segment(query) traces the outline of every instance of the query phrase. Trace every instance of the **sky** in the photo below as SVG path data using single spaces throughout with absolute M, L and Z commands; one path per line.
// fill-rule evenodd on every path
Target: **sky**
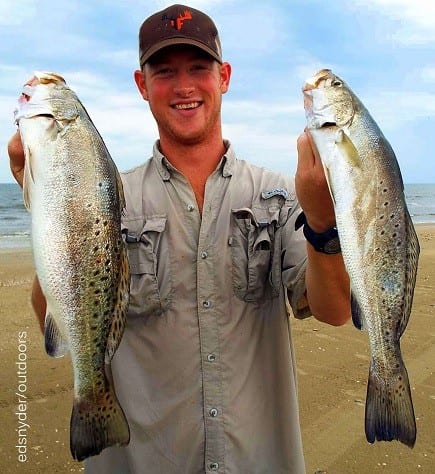
M 435 2 L 426 0 L 272 0 L 260 2 L 253 0 L 192 0 L 187 5 L 202 10 L 213 18 L 219 30 L 224 59 L 232 65 L 231 87 L 223 99 L 223 135 L 233 143 L 238 157 L 263 167 L 293 175 L 297 164 L 296 139 L 306 125 L 301 88 L 307 78 L 322 68 L 328 68 L 345 80 L 366 106 L 395 151 L 405 183 L 435 183 L 435 152 L 432 140 L 435 136 Z M 22 86 L 35 70 L 53 71 L 62 75 L 86 107 L 120 171 L 127 170 L 142 163 L 151 156 L 153 143 L 157 137 L 157 129 L 147 103 L 142 100 L 133 81 L 133 71 L 138 68 L 137 31 L 145 18 L 171 4 L 171 2 L 147 0 L 90 1 L 86 0 L 0 0 L 0 182 L 13 182 L 8 163 L 7 142 L 15 130 L 13 111 Z

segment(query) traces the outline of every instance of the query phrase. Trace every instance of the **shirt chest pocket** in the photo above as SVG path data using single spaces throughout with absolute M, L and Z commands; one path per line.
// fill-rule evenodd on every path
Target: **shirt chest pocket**
M 127 220 L 123 221 L 123 231 L 127 245 L 131 274 L 129 316 L 144 316 L 159 315 L 165 312 L 170 306 L 172 295 L 172 287 L 169 249 L 164 237 L 167 223 L 167 218 L 163 215 Z
M 232 233 L 229 243 L 231 247 L 233 288 L 235 295 L 242 300 L 248 302 L 258 302 L 264 299 L 277 296 L 281 288 L 281 227 L 283 223 L 283 211 L 282 206 L 268 206 L 264 205 L 259 207 L 232 209 Z

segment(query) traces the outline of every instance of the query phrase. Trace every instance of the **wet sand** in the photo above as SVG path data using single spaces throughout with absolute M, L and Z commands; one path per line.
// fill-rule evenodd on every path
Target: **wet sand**
M 435 226 L 421 225 L 417 227 L 421 248 L 418 276 L 412 315 L 407 329 L 401 340 L 402 353 L 408 370 L 411 385 L 418 430 L 416 445 L 412 450 L 398 442 L 368 444 L 364 432 L 364 410 L 369 359 L 367 334 L 356 330 L 350 323 L 340 328 L 329 327 L 312 319 L 292 322 L 293 336 L 298 362 L 299 391 L 301 422 L 306 460 L 307 473 L 350 474 L 435 472 L 435 273 Z M 83 471 L 82 464 L 72 461 L 69 449 L 69 421 L 72 402 L 72 376 L 69 358 L 51 359 L 45 353 L 39 328 L 30 306 L 30 290 L 33 277 L 33 268 L 30 250 L 0 250 L 0 317 L 4 327 L 0 341 L 0 473 L 65 473 Z

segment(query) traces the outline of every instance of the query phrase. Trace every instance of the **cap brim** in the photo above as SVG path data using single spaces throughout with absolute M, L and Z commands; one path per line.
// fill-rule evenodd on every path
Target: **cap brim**
M 144 53 L 140 56 L 140 63 L 141 67 L 156 53 L 162 49 L 169 46 L 175 45 L 179 45 L 183 44 L 195 46 L 204 51 L 214 58 L 217 61 L 222 65 L 222 58 L 212 49 L 205 44 L 199 41 L 189 38 L 179 37 L 175 37 L 161 41 L 150 48 Z

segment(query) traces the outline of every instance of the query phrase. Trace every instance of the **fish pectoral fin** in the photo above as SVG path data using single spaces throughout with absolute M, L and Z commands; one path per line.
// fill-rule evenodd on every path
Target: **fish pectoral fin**
M 335 143 L 337 147 L 341 152 L 350 165 L 355 168 L 362 168 L 362 161 L 358 151 L 352 140 L 348 134 L 344 129 L 339 129 L 336 136 Z
M 353 293 L 351 291 L 351 308 L 352 320 L 355 327 L 360 330 L 365 330 L 364 319 L 361 309 L 357 300 Z
M 334 195 L 331 184 L 332 182 L 329 168 L 324 164 L 323 163 L 323 167 L 327 183 L 330 194 L 333 202 L 335 208 L 336 203 Z
M 52 315 L 47 311 L 45 318 L 45 325 L 44 329 L 45 341 L 45 346 L 46 352 L 49 356 L 58 358 L 63 356 L 67 353 L 68 349 L 68 344 L 62 335 Z

